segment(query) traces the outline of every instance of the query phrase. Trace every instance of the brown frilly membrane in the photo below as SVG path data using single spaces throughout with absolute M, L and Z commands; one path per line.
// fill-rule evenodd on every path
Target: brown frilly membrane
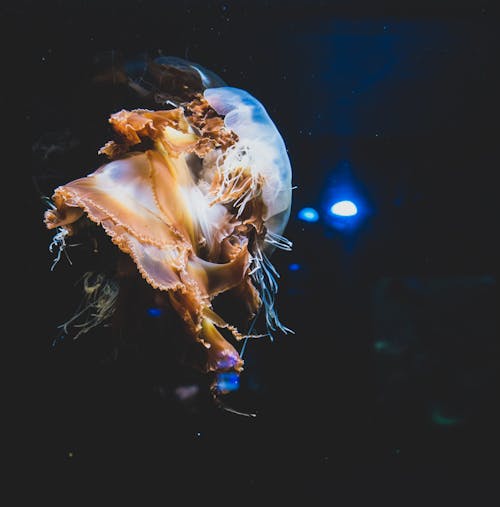
M 224 120 L 199 93 L 193 100 L 173 109 L 155 111 L 143 109 L 116 112 L 109 120 L 116 134 L 115 140 L 109 142 L 99 151 L 111 160 L 89 175 L 58 187 L 53 194 L 54 207 L 45 213 L 45 223 L 48 229 L 57 229 L 60 238 L 74 234 L 78 227 L 77 222 L 85 217 L 103 228 L 114 244 L 134 262 L 143 279 L 154 289 L 156 300 L 173 309 L 181 317 L 186 335 L 206 348 L 206 363 L 201 367 L 205 372 L 241 371 L 244 363 L 234 346 L 218 330 L 227 329 L 237 341 L 246 337 L 213 310 L 212 301 L 217 295 L 232 289 L 234 295 L 242 299 L 251 318 L 263 303 L 250 277 L 251 245 L 262 240 L 267 232 L 263 220 L 266 208 L 259 189 L 263 184 L 243 167 L 237 168 L 237 174 L 231 175 L 231 185 L 218 172 L 216 159 L 237 142 L 238 136 L 224 125 Z M 244 195 L 246 199 L 243 212 L 233 205 Z

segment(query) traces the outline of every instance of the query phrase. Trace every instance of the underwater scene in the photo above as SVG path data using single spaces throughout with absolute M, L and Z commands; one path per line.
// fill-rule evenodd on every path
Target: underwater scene
M 24 54 L 30 75 L 30 98 L 21 108 L 31 161 L 21 199 L 27 247 L 22 257 L 32 304 L 23 306 L 23 347 L 28 361 L 22 440 L 30 441 L 21 475 L 37 485 L 35 498 L 89 505 L 265 505 L 355 506 L 378 505 L 496 505 L 498 494 L 500 347 L 498 331 L 498 265 L 495 173 L 499 160 L 494 102 L 497 96 L 498 25 L 491 2 L 392 2 L 296 0 L 74 2 L 21 2 L 9 11 L 29 33 Z

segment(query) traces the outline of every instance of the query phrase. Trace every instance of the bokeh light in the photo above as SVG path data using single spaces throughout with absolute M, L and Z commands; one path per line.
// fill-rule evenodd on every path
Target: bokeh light
M 317 222 L 319 219 L 319 215 L 317 211 L 313 208 L 309 207 L 305 207 L 299 211 L 298 216 L 299 219 L 308 222 Z
M 334 203 L 330 208 L 330 212 L 335 215 L 345 217 L 350 217 L 356 215 L 358 211 L 357 207 L 355 203 L 349 200 L 343 200 Z

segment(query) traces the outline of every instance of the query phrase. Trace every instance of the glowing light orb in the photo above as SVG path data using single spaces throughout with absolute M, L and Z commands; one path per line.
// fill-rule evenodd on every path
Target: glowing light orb
M 348 217 L 356 215 L 358 211 L 356 205 L 351 201 L 347 200 L 343 200 L 335 203 L 330 207 L 330 212 L 335 215 L 344 217 Z
M 147 311 L 148 315 L 152 317 L 160 317 L 162 314 L 163 313 L 161 309 L 159 308 L 149 308 Z
M 299 219 L 308 222 L 315 222 L 319 220 L 319 215 L 317 211 L 313 208 L 309 207 L 305 207 L 299 211 L 298 216 Z

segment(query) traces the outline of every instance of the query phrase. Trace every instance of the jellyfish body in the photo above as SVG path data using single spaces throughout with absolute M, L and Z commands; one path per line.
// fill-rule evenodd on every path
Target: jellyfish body
M 277 291 L 276 274 L 268 257 L 275 247 L 290 249 L 291 243 L 281 236 L 289 216 L 291 201 L 291 169 L 283 140 L 262 105 L 246 91 L 228 87 L 207 88 L 173 109 L 119 111 L 109 118 L 117 137 L 101 148 L 100 153 L 112 159 L 87 176 L 58 187 L 53 194 L 54 207 L 45 213 L 45 224 L 62 238 L 75 234 L 80 220 L 86 219 L 102 227 L 115 245 L 132 260 L 141 276 L 156 292 L 157 299 L 174 310 L 182 321 L 186 338 L 203 346 L 206 351 L 205 371 L 241 371 L 243 362 L 235 347 L 220 332 L 225 328 L 236 341 L 246 337 L 231 322 L 214 311 L 213 300 L 220 294 L 229 291 L 243 302 L 251 320 L 263 306 L 266 315 L 267 333 L 278 329 L 290 331 L 279 322 L 273 303 Z M 214 83 L 214 76 L 200 66 L 197 70 L 201 82 Z

